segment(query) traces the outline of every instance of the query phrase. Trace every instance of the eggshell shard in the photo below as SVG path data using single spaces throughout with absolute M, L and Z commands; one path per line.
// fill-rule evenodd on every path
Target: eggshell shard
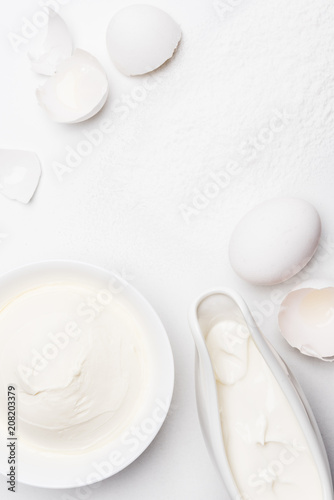
M 9 150 L 2 149 L 0 152 L 0 192 L 8 198 L 26 204 L 31 200 L 38 186 L 41 174 L 41 167 L 39 157 L 34 153 L 29 151 Z
M 292 347 L 296 348 L 303 354 L 321 359 L 325 361 L 334 361 L 334 283 L 331 284 L 325 281 L 309 281 L 303 283 L 290 292 L 285 298 L 281 305 L 278 318 L 280 330 L 283 336 Z
M 112 19 L 107 30 L 107 47 L 111 58 L 116 67 L 124 74 L 128 76 L 141 75 L 152 71 L 158 68 L 172 57 L 181 39 L 181 30 L 178 24 L 167 13 L 160 9 L 149 5 L 133 5 L 120 10 Z
M 48 9 L 48 22 L 46 26 L 40 30 L 37 36 L 30 41 L 28 55 L 31 62 L 32 68 L 37 73 L 50 76 L 54 74 L 61 62 L 71 57 L 73 50 L 73 42 L 67 26 L 63 19 L 52 9 Z
M 229 255 L 231 264 L 235 272 L 243 279 L 253 284 L 262 285 L 273 285 L 286 281 L 303 269 L 313 256 L 318 246 L 321 234 L 321 222 L 318 212 L 311 204 L 303 200 L 295 198 L 276 198 L 265 202 L 257 206 L 245 215 L 236 227 L 232 235 L 229 246 Z
M 37 90 L 37 98 L 40 104 L 54 121 L 62 123 L 77 123 L 89 119 L 101 110 L 107 100 L 109 89 L 108 79 L 103 68 L 96 58 L 90 54 L 80 49 L 76 49 L 72 57 L 62 62 L 58 68 L 57 73 L 46 81 L 43 87 Z

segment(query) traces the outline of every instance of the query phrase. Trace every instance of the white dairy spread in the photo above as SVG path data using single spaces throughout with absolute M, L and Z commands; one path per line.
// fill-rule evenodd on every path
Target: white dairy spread
M 147 374 L 147 361 L 141 328 L 126 304 L 122 302 L 122 294 L 113 294 L 107 289 L 101 289 L 88 285 L 68 283 L 55 283 L 30 290 L 11 300 L 0 311 L 1 352 L 0 357 L 0 378 L 1 390 L 5 395 L 9 384 L 16 386 L 18 403 L 17 416 L 19 439 L 39 448 L 52 452 L 80 453 L 112 440 L 131 420 L 137 411 L 146 386 Z M 0 421 L 2 426 L 6 426 L 6 406 L 1 404 Z
M 215 373 L 224 443 L 231 470 L 243 500 L 319 500 L 323 498 L 321 483 L 318 470 L 302 429 L 286 397 L 249 334 L 245 325 L 231 320 L 224 320 L 215 324 L 208 333 L 206 341 Z

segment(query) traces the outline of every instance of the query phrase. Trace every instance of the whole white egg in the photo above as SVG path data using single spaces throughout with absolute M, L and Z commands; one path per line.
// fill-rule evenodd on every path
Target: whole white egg
M 259 285 L 272 285 L 283 282 L 298 273 L 310 260 L 316 251 L 321 234 L 321 221 L 317 210 L 307 201 L 296 198 L 275 198 L 258 205 L 245 215 L 236 227 L 230 240 L 229 249 L 229 256 L 232 267 L 239 276 L 248 282 Z

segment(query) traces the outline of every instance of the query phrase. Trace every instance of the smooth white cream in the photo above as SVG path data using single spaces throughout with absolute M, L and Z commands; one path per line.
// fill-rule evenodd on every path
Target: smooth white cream
M 212 362 L 216 379 L 223 437 L 228 459 L 234 479 L 243 499 L 249 500 L 319 500 L 323 498 L 321 482 L 316 464 L 299 423 L 286 397 L 249 334 L 246 325 L 230 320 L 224 320 L 215 324 L 207 334 L 206 343 Z
M 0 383 L 3 388 L 13 383 L 17 389 L 19 438 L 30 444 L 48 451 L 73 453 L 84 452 L 113 439 L 128 425 L 138 409 L 145 390 L 148 373 L 147 359 L 141 328 L 126 304 L 122 302 L 122 294 L 113 294 L 107 289 L 97 289 L 92 286 L 72 283 L 49 284 L 26 292 L 7 303 L 0 311 L 0 327 L 2 346 L 0 357 Z M 1 425 L 6 425 L 6 408 L 0 408 Z

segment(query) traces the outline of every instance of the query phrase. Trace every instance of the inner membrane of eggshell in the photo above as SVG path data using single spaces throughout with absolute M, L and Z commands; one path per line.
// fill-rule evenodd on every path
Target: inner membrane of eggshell
M 282 334 L 285 338 L 292 346 L 297 348 L 307 355 L 322 358 L 328 358 L 334 355 L 334 287 L 320 288 L 322 289 L 307 288 L 303 288 L 289 293 L 283 302 L 281 308 L 279 315 L 279 323 Z

